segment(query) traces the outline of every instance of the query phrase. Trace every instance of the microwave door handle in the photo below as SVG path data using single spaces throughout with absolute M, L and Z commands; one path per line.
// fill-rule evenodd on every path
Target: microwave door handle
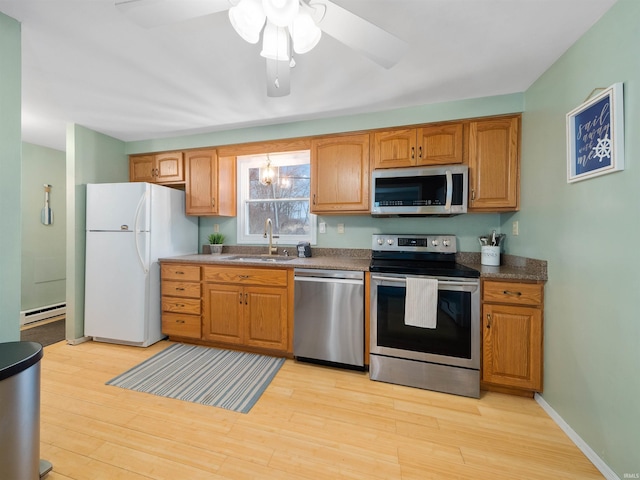
M 452 200 L 453 186 L 452 174 L 450 170 L 445 171 L 446 179 L 446 199 L 445 208 L 447 211 L 451 209 Z

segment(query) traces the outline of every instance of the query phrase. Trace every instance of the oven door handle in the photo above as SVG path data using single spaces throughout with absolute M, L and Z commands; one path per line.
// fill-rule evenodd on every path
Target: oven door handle
M 449 169 L 445 172 L 446 178 L 446 191 L 445 210 L 448 210 L 447 211 L 451 209 L 452 201 L 453 186 L 452 173 Z
M 444 280 L 438 279 L 438 284 L 445 286 L 477 286 L 477 281 L 451 280 Z M 406 279 L 401 277 L 387 277 L 372 275 L 371 280 L 385 281 L 399 283 L 406 283 Z

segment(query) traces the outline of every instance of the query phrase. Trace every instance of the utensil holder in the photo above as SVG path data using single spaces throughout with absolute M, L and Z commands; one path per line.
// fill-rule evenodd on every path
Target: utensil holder
M 500 246 L 481 246 L 481 264 L 489 266 L 500 266 Z

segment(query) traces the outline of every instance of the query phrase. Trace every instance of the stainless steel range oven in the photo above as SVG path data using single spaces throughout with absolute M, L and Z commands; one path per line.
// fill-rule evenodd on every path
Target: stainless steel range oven
M 478 398 L 480 389 L 480 295 L 479 272 L 455 262 L 456 238 L 451 235 L 373 235 L 372 247 L 370 312 L 371 322 L 370 351 L 370 379 Z M 431 289 L 432 297 L 426 297 L 427 304 L 412 302 L 414 296 L 420 295 L 424 283 L 426 291 Z M 427 315 L 434 316 L 424 324 L 421 317 Z M 409 322 L 408 317 L 418 318 L 419 323 Z M 413 285 L 408 296 L 408 281 Z M 416 279 L 427 279 L 422 283 L 416 283 Z

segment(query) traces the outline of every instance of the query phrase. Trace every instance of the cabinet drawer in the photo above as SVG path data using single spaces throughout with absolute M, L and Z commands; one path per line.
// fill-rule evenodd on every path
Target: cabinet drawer
M 161 294 L 171 296 L 195 298 L 200 298 L 201 292 L 200 287 L 200 283 L 171 281 L 162 281 L 161 288 Z
M 162 313 L 162 332 L 167 335 L 194 338 L 201 338 L 201 317 L 196 315 L 189 315 L 170 313 Z
M 167 312 L 184 313 L 196 315 L 201 315 L 201 299 L 198 299 L 167 297 L 162 297 L 162 311 Z
M 541 305 L 543 300 L 543 284 L 535 284 L 515 282 L 507 282 L 485 281 L 483 285 L 483 301 L 487 302 L 502 303 L 520 305 Z
M 200 267 L 198 266 L 175 264 L 161 264 L 161 277 L 163 280 L 167 280 L 200 281 Z
M 249 268 L 225 267 L 204 267 L 203 278 L 205 282 L 215 282 L 257 285 L 280 286 L 287 286 L 287 269 L 271 269 Z

